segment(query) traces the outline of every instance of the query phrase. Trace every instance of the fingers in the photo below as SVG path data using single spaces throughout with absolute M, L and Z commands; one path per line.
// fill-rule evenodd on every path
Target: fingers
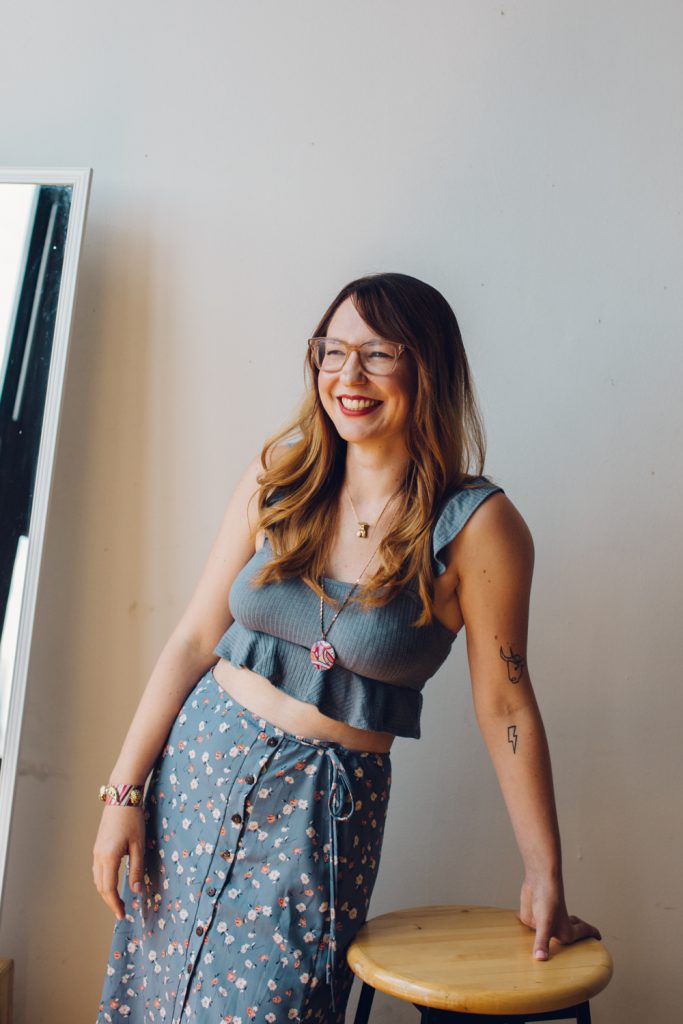
M 601 939 L 601 934 L 598 929 L 574 915 L 565 918 L 560 924 L 553 935 L 561 944 L 568 945 L 586 938 L 590 938 Z
M 143 866 L 143 853 L 141 845 L 137 843 L 131 843 L 129 851 L 129 885 L 132 891 L 139 894 L 142 890 Z
M 590 937 L 600 940 L 602 936 L 598 929 L 577 917 L 571 916 L 570 920 L 572 928 L 572 937 L 568 940 L 571 942 Z
M 93 864 L 93 877 L 96 888 L 100 896 L 118 920 L 123 920 L 125 916 L 124 904 L 119 895 L 117 886 L 118 880 L 119 860 L 106 859 L 96 857 Z

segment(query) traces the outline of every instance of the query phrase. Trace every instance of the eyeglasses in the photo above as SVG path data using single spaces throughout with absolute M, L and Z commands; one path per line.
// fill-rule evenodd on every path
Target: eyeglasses
M 387 340 L 372 340 L 357 346 L 350 345 L 345 342 L 325 337 L 313 337 L 308 342 L 316 368 L 324 372 L 337 373 L 343 368 L 351 352 L 357 350 L 361 366 L 365 372 L 371 375 L 390 375 L 395 371 L 399 358 L 405 350 L 405 345 Z

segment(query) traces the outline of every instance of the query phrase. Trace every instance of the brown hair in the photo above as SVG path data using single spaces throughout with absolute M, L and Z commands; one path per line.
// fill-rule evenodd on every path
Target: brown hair
M 346 285 L 331 303 L 312 334 L 323 337 L 336 310 L 350 296 L 362 320 L 381 337 L 405 344 L 416 369 L 415 410 L 408 423 L 407 444 L 410 461 L 402 487 L 403 509 L 378 549 L 379 566 L 356 596 L 366 607 L 386 604 L 414 578 L 424 607 L 416 625 L 430 623 L 433 613 L 433 574 L 431 556 L 431 533 L 443 499 L 467 482 L 469 469 L 482 476 L 485 453 L 485 436 L 458 324 L 452 308 L 436 289 L 413 277 L 395 272 L 364 276 Z M 319 578 L 324 575 L 329 545 L 334 534 L 339 492 L 343 482 L 346 442 L 341 438 L 320 403 L 317 386 L 318 371 L 308 351 L 305 366 L 307 392 L 294 419 L 266 441 L 260 456 L 264 471 L 259 477 L 259 523 L 273 547 L 274 558 L 253 577 L 257 585 L 298 576 L 320 595 Z M 276 446 L 294 435 L 295 439 L 272 455 Z

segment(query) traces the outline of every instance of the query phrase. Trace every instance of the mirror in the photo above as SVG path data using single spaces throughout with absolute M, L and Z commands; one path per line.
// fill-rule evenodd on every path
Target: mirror
M 77 273 L 91 179 L 90 168 L 0 168 L 0 895 L 4 877 L 33 623 Z

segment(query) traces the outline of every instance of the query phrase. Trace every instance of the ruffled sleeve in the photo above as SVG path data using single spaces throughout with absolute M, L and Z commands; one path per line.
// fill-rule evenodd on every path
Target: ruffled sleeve
M 435 575 L 442 575 L 446 570 L 446 564 L 442 557 L 445 549 L 459 532 L 472 514 L 487 497 L 499 491 L 504 493 L 503 488 L 491 482 L 484 477 L 478 477 L 468 486 L 459 490 L 445 499 L 440 511 L 433 531 L 432 540 L 433 563 Z

